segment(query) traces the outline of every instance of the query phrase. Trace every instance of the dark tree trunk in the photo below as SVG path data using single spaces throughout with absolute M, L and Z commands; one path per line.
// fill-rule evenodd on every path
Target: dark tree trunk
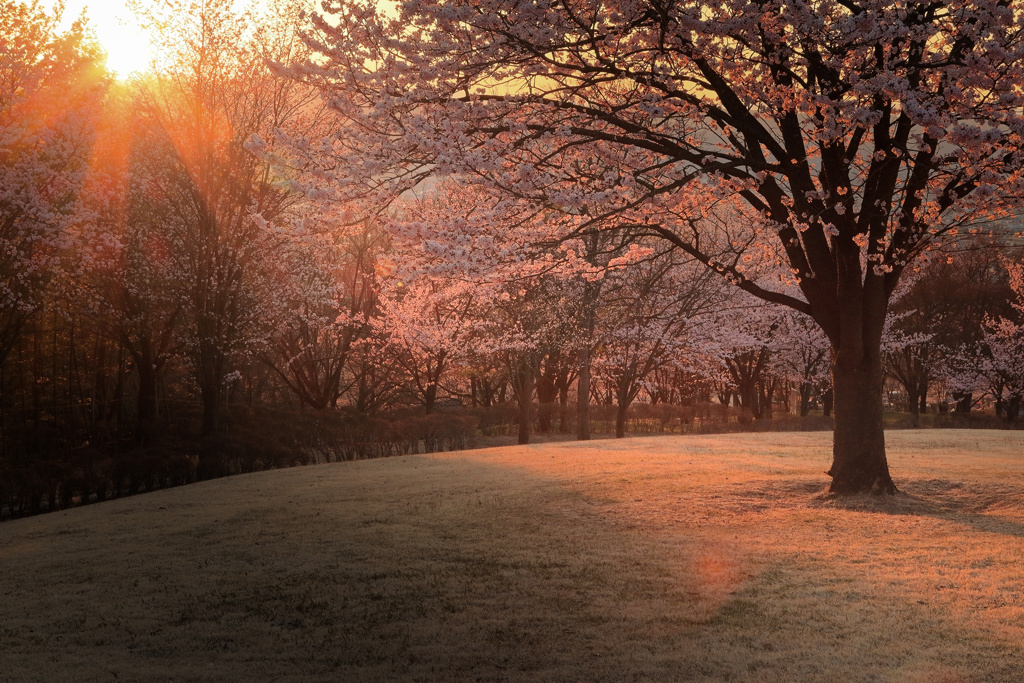
M 517 443 L 521 445 L 529 444 L 530 440 L 530 424 L 532 417 L 531 402 L 528 400 L 521 399 L 519 403 L 518 422 L 518 438 Z
M 615 434 L 616 438 L 625 438 L 629 403 L 624 401 L 620 401 L 617 403 L 616 416 L 616 430 Z
M 216 361 L 203 363 L 204 359 L 200 356 L 200 395 L 202 406 L 202 419 L 201 432 L 202 436 L 208 436 L 216 432 L 219 428 L 220 409 L 222 398 L 223 378 L 222 365 Z
M 1008 422 L 1013 422 L 1019 417 L 1022 405 L 1022 396 L 1019 394 L 1014 394 L 1010 396 L 1005 405 L 1005 417 Z
M 826 417 L 831 417 L 834 405 L 834 392 L 831 387 L 822 395 L 823 411 L 823 415 Z
M 518 444 L 524 445 L 529 443 L 533 416 L 531 402 L 534 384 L 534 369 L 532 359 L 527 356 L 519 360 L 515 378 L 518 403 Z
M 804 382 L 800 386 L 800 417 L 807 417 L 810 410 L 810 404 L 813 392 L 813 386 L 809 383 Z
M 138 363 L 139 381 L 137 412 L 137 428 L 136 441 L 141 444 L 147 444 L 154 438 L 156 431 L 157 371 L 152 362 L 146 362 L 146 355 L 144 354 L 142 363 Z
M 889 474 L 884 441 L 882 396 L 883 372 L 880 354 L 868 352 L 848 359 L 842 351 L 833 353 L 832 374 L 835 404 L 835 422 L 832 466 L 828 473 L 833 479 L 829 492 L 840 494 L 867 492 L 892 494 L 897 490 Z
M 576 431 L 578 440 L 591 440 L 590 429 L 589 411 L 591 384 L 591 350 L 588 346 L 582 350 L 577 387 L 577 420 Z
M 911 390 L 908 394 L 908 406 L 911 417 L 912 426 L 916 428 L 920 426 L 920 401 L 916 391 Z
M 216 432 L 219 427 L 219 412 L 220 392 L 213 388 L 204 387 L 201 393 L 203 411 L 202 416 L 201 435 L 208 436 Z
M 728 407 L 732 399 L 732 392 L 727 389 L 722 389 L 717 392 L 717 397 L 721 405 Z
M 539 374 L 536 385 L 538 408 L 537 418 L 538 424 L 538 432 L 543 434 L 550 433 L 552 426 L 552 419 L 555 401 L 557 397 L 557 387 L 547 372 Z
M 955 413 L 960 414 L 969 415 L 973 406 L 973 395 L 969 392 L 953 392 L 952 396 L 955 403 Z
M 756 393 L 758 406 L 758 419 L 764 419 L 771 420 L 773 417 L 773 398 L 775 391 L 774 380 L 767 379 L 763 378 L 758 384 L 758 389 Z
M 736 396 L 739 400 L 739 407 L 746 408 L 750 411 L 754 418 L 761 418 L 761 409 L 757 387 L 753 382 L 745 381 L 739 387 Z
M 432 383 L 428 385 L 424 393 L 424 409 L 425 415 L 430 415 L 434 413 L 436 404 L 438 385 L 432 382 Z
M 559 388 L 559 433 L 568 433 L 568 385 Z
M 199 342 L 199 352 L 196 358 L 197 378 L 200 391 L 202 406 L 202 421 L 201 432 L 202 436 L 208 436 L 216 432 L 219 428 L 220 412 L 224 386 L 226 358 L 216 344 L 214 335 L 208 332 L 203 333 L 204 327 L 200 327 Z
M 757 419 L 762 418 L 764 409 L 762 392 L 763 386 L 764 367 L 768 356 L 767 348 L 754 351 L 748 351 L 737 354 L 727 360 L 733 382 L 736 386 L 735 398 L 739 399 L 739 407 L 746 408 Z
M 577 440 L 591 440 L 590 420 L 591 368 L 595 340 L 594 335 L 596 327 L 596 313 L 604 281 L 584 281 L 580 302 L 580 326 L 582 334 L 581 340 L 583 344 L 579 351 L 580 358 L 577 383 L 577 409 L 576 432 Z M 595 233 L 584 237 L 587 257 L 591 264 L 595 264 L 601 250 L 599 234 Z

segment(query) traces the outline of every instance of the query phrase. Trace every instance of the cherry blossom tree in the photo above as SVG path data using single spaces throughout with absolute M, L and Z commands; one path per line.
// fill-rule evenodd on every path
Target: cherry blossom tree
M 767 304 L 747 295 L 741 294 L 732 298 L 730 305 L 716 316 L 716 323 L 709 335 L 708 346 L 717 350 L 717 355 L 725 370 L 724 403 L 728 404 L 730 397 L 754 419 L 771 418 L 772 402 L 779 377 L 773 370 L 780 342 L 780 307 Z
M 569 419 L 569 395 L 571 387 L 578 382 L 579 368 L 573 353 L 576 349 L 569 348 L 553 348 L 544 356 L 536 381 L 536 390 L 538 405 L 537 428 L 539 433 L 549 433 L 552 429 L 557 405 L 558 431 L 566 432 Z
M 599 316 L 599 332 L 602 351 L 596 363 L 597 375 L 611 385 L 616 403 L 616 438 L 624 438 L 628 410 L 655 371 L 670 365 L 681 366 L 700 348 L 702 332 L 695 320 L 722 303 L 717 288 L 708 283 L 711 274 L 690 259 L 680 259 L 678 253 L 669 252 L 633 265 L 618 273 L 609 275 Z
M 1006 270 L 1001 262 L 1002 258 L 1020 258 L 1020 253 L 989 237 L 974 237 L 960 240 L 948 248 L 952 253 L 935 252 L 915 279 L 908 292 L 897 304 L 895 311 L 913 310 L 917 312 L 909 319 L 900 322 L 899 327 L 930 335 L 931 354 L 917 357 L 931 361 L 928 373 L 936 378 L 941 385 L 949 389 L 956 413 L 969 414 L 976 401 L 978 388 L 964 385 L 963 378 L 975 368 L 973 352 L 981 341 L 986 317 L 993 318 L 1005 317 L 1011 314 L 1012 293 L 1006 280 Z
M 691 406 L 695 403 L 708 403 L 712 397 L 715 371 L 707 372 L 712 366 L 709 357 L 699 354 L 688 358 L 686 365 L 674 365 L 657 369 L 652 374 L 643 391 L 652 405 L 662 403 L 686 406 Z
M 97 50 L 85 40 L 85 24 L 77 19 L 65 33 L 59 30 L 64 6 L 58 5 L 53 12 L 39 1 L 29 2 L 5 2 L 0 17 L 0 362 L 1 366 L 27 320 L 39 310 L 47 285 L 57 266 L 56 259 L 66 246 L 64 230 L 75 205 L 76 193 L 90 161 L 90 148 L 105 86 Z
M 408 316 L 426 327 L 412 336 L 435 335 L 436 350 L 449 358 L 451 350 L 462 345 L 459 355 L 492 359 L 487 365 L 501 367 L 519 406 L 519 442 L 528 443 L 533 419 L 533 396 L 539 389 L 541 399 L 546 388 L 542 368 L 548 373 L 547 381 L 565 370 L 563 355 L 579 350 L 580 290 L 601 277 L 612 260 L 605 258 L 600 266 L 581 255 L 581 244 L 551 239 L 558 234 L 551 224 L 550 213 L 503 195 L 464 176 L 435 183 L 428 192 L 400 207 L 388 224 L 395 248 L 392 279 L 405 283 L 434 282 L 463 306 L 433 313 L 434 321 L 413 313 Z M 416 372 L 420 375 L 429 368 L 444 368 L 439 355 Z M 476 382 L 487 381 L 486 373 L 475 375 Z M 561 378 L 562 390 L 566 389 L 567 374 Z M 625 263 L 629 256 L 617 257 Z
M 948 381 L 957 389 L 965 393 L 977 391 L 989 394 L 996 402 L 996 412 L 1011 421 L 1020 416 L 1024 394 L 1024 323 L 1024 267 L 1023 263 L 1007 261 L 1005 265 L 1013 295 L 1011 302 L 1012 310 L 1010 316 L 986 316 L 982 324 L 982 332 L 980 341 L 973 347 L 963 347 L 953 354 L 950 365 L 959 371 L 949 372 Z
M 75 284 L 77 310 L 84 314 L 86 323 L 129 352 L 138 381 L 135 437 L 140 443 L 151 440 L 156 430 L 158 384 L 169 363 L 180 348 L 181 299 L 175 294 L 175 275 L 169 228 L 177 218 L 162 201 L 161 183 L 168 169 L 176 166 L 176 153 L 171 143 L 152 119 L 141 113 L 135 94 L 121 91 L 109 94 L 93 148 L 94 156 L 83 183 L 70 230 L 77 265 L 69 271 Z
M 257 14 L 253 6 L 240 11 L 231 0 L 184 0 L 166 5 L 139 7 L 144 21 L 156 31 L 157 73 L 143 83 L 142 105 L 173 145 L 176 165 L 167 167 L 161 182 L 162 202 L 174 216 L 167 226 L 175 263 L 186 331 L 184 347 L 194 370 L 203 405 L 203 433 L 216 431 L 232 364 L 263 349 L 270 325 L 263 324 L 264 300 L 274 295 L 273 254 L 287 241 L 304 236 L 308 226 L 288 220 L 301 195 L 276 178 L 269 162 L 248 148 L 251 141 L 269 138 L 274 131 L 308 132 L 316 129 L 318 108 L 306 87 L 276 75 L 269 67 L 270 60 L 285 62 L 298 58 L 294 19 Z
M 538 373 L 545 357 L 571 347 L 572 341 L 578 337 L 574 315 L 565 313 L 573 310 L 575 288 L 566 280 L 552 276 L 534 276 L 527 279 L 520 279 L 501 288 L 493 298 L 482 331 L 481 343 L 504 367 L 508 373 L 510 386 L 518 405 L 518 444 L 529 443 L 534 420 L 533 397 L 536 390 Z
M 777 350 L 777 364 L 796 385 L 800 400 L 799 413 L 802 418 L 809 414 L 811 400 L 829 387 L 829 340 L 811 318 L 791 309 L 781 309 L 779 319 L 779 340 Z
M 369 2 L 333 2 L 307 42 L 319 55 L 293 74 L 316 84 L 346 125 L 316 148 L 331 150 L 331 164 L 319 167 L 325 183 L 344 193 L 385 198 L 430 176 L 461 171 L 485 178 L 495 189 L 561 213 L 565 238 L 611 227 L 660 236 L 762 299 L 791 307 L 813 318 L 829 339 L 836 414 L 831 492 L 895 491 L 886 460 L 882 422 L 882 337 L 889 300 L 907 264 L 943 236 L 1019 196 L 1024 34 L 1019 13 L 1002 0 L 908 4 L 882 0 L 768 3 L 666 3 L 638 0 L 604 3 L 587 0 L 510 5 L 498 0 L 402 2 L 394 15 Z M 708 252 L 708 215 L 716 201 L 732 201 L 723 225 L 734 230 L 727 259 Z M 746 267 L 778 253 L 799 289 L 795 296 L 749 274 Z
M 936 290 L 937 283 L 932 279 L 923 279 L 924 269 L 903 279 L 900 287 L 894 295 L 887 324 L 892 332 L 883 343 L 886 375 L 901 384 L 907 397 L 906 409 L 910 413 L 913 426 L 920 426 L 920 413 L 926 411 L 929 389 L 938 376 L 940 360 L 945 350 L 935 337 L 942 323 L 945 303 Z
M 380 302 L 381 316 L 375 321 L 381 331 L 388 339 L 395 358 L 405 371 L 411 389 L 422 404 L 426 414 L 433 413 L 442 388 L 442 381 L 461 360 L 471 346 L 476 326 L 473 314 L 477 302 L 472 288 L 464 283 L 452 283 L 425 280 L 394 284 L 384 292 Z
M 375 269 L 376 261 L 387 248 L 387 236 L 373 223 L 364 224 L 360 230 L 336 228 L 332 221 L 322 219 L 318 222 L 328 224 L 306 234 L 304 239 L 287 241 L 279 252 L 281 278 L 274 299 L 282 310 L 276 317 L 278 324 L 261 356 L 302 403 L 316 410 L 324 410 L 337 407 L 339 399 L 352 388 L 354 374 L 348 366 L 357 346 L 370 335 L 378 299 L 378 284 Z

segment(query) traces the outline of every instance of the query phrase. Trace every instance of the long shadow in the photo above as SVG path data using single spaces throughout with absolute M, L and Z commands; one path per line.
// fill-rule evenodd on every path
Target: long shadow
M 412 456 L 398 460 L 312 467 L 223 480 L 225 489 L 241 497 L 217 501 L 213 483 L 98 505 L 3 527 L 7 547 L 20 549 L 17 558 L 0 553 L 0 572 L 9 596 L 35 595 L 29 609 L 11 603 L 4 631 L 9 680 L 111 680 L 116 667 L 122 680 L 203 680 L 374 681 L 378 680 L 763 681 L 907 680 L 906 667 L 945 634 L 949 652 L 933 655 L 951 661 L 960 656 L 994 680 L 1016 681 L 990 662 L 1008 658 L 1010 668 L 1024 661 L 1022 648 L 997 645 L 966 625 L 952 627 L 910 600 L 878 601 L 835 584 L 830 571 L 789 567 L 783 557 L 751 564 L 735 542 L 682 526 L 667 535 L 637 523 L 628 528 L 601 498 L 582 492 L 563 479 L 503 462 Z M 795 481 L 783 497 L 806 501 L 808 481 Z M 723 584 L 710 600 L 694 596 L 706 580 Z M 94 523 L 88 534 L 67 536 L 62 530 Z M 105 554 L 122 562 L 97 562 Z M 117 514 L 130 505 L 134 515 Z
M 831 497 L 824 495 L 815 497 L 811 504 L 816 506 L 903 516 L 922 516 L 961 523 L 978 531 L 1015 537 L 1024 539 L 1024 524 L 998 515 L 998 507 L 1008 501 L 1024 501 L 1024 487 L 1007 484 L 984 484 L 943 479 L 911 479 L 899 481 L 900 491 L 894 496 L 873 496 Z

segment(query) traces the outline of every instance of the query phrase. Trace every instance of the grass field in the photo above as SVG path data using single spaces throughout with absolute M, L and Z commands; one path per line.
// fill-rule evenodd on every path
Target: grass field
M 219 480 L 0 524 L 0 681 L 499 681 L 895 681 L 917 683 L 1024 681 L 1024 432 L 946 431 L 896 431 L 888 435 L 892 474 L 903 492 L 892 500 L 823 498 L 831 435 L 802 433 L 667 437 L 502 448 L 298 468 Z

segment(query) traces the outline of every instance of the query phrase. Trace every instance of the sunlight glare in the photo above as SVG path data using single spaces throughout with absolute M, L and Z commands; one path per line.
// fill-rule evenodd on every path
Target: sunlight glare
M 107 67 L 118 78 L 123 79 L 137 73 L 143 73 L 149 69 L 151 64 L 151 54 L 150 37 L 148 31 L 139 24 L 124 0 L 67 0 L 63 22 L 68 27 L 85 10 L 90 29 L 103 49 L 107 52 Z

